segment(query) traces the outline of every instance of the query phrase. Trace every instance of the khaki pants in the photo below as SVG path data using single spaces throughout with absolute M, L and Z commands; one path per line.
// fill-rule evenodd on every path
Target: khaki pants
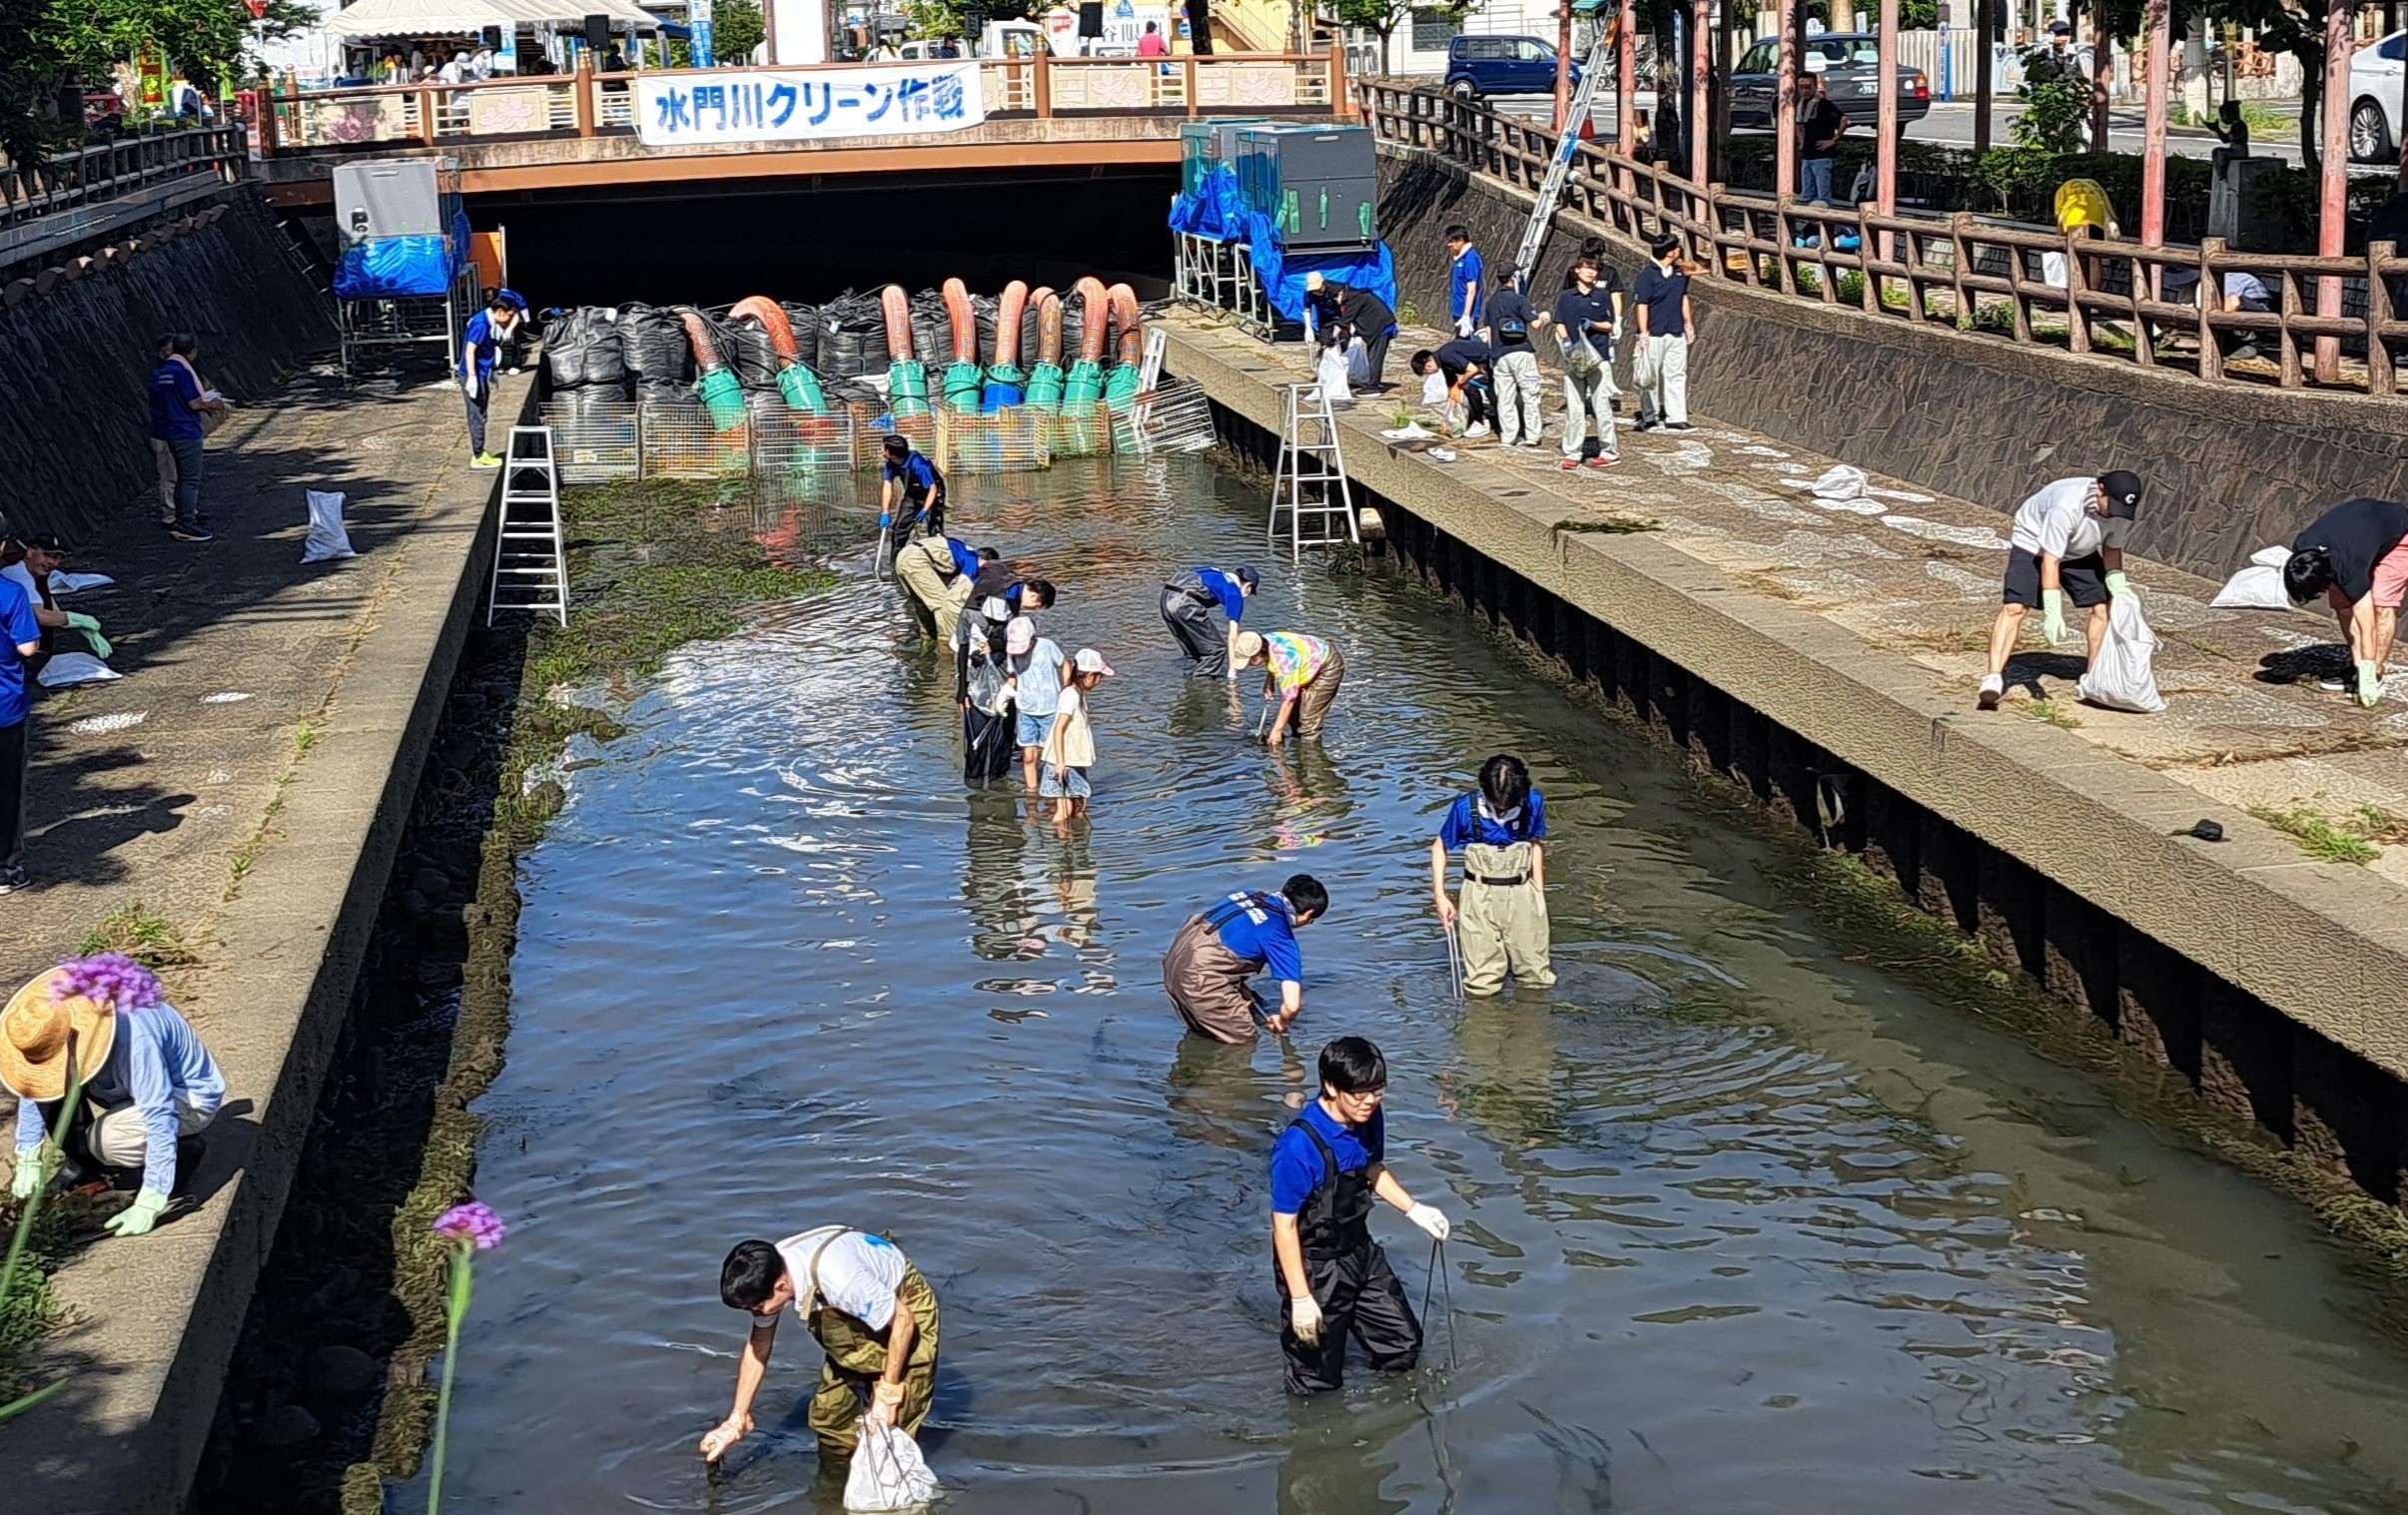
M 860 1419 L 869 1401 L 873 1383 L 886 1369 L 885 1335 L 871 1333 L 854 1318 L 823 1306 L 814 1310 L 807 1324 L 828 1355 L 806 1418 L 825 1453 L 849 1457 L 858 1445 Z M 915 1266 L 909 1264 L 898 1290 L 898 1306 L 911 1310 L 917 1330 L 903 1377 L 904 1398 L 896 1424 L 915 1437 L 930 1414 L 938 1356 L 940 1317 L 936 1295 Z
M 1317 736 L 1323 727 L 1328 711 L 1338 692 L 1345 673 L 1343 656 L 1333 646 L 1326 661 L 1315 675 L 1298 693 L 1294 718 L 1294 730 L 1299 737 Z
M 1216 930 L 1200 914 L 1187 921 L 1164 959 L 1164 987 L 1188 1027 L 1220 1043 L 1235 1045 L 1252 1042 L 1257 1035 L 1255 1019 L 1260 1010 L 1247 982 L 1259 965 L 1237 957 L 1220 942 Z
M 1544 896 L 1536 881 L 1529 879 L 1532 845 L 1525 842 L 1502 848 L 1476 843 L 1464 848 L 1464 878 L 1458 894 L 1458 931 L 1467 995 L 1490 996 L 1499 992 L 1509 969 L 1518 984 L 1547 988 L 1556 982 L 1550 966 L 1550 928 Z M 1482 879 L 1526 879 L 1520 884 L 1482 883 Z
M 941 538 L 929 537 L 910 542 L 896 553 L 895 574 L 925 614 L 926 621 L 933 623 L 934 635 L 940 643 L 950 644 L 961 609 L 969 600 L 973 581 L 968 575 L 955 573 L 949 582 L 938 569 L 937 560 L 941 556 L 947 569 L 954 567 L 951 555 Z
M 1498 437 L 1501 445 L 1538 445 L 1543 439 L 1543 380 L 1535 353 L 1525 348 L 1501 354 L 1496 361 L 1493 379 L 1498 416 Z
M 1576 374 L 1567 369 L 1562 379 L 1566 408 L 1562 431 L 1562 455 L 1574 459 L 1581 454 L 1588 432 L 1588 420 L 1593 413 L 1603 457 L 1618 457 L 1610 368 L 1601 365 Z
M 175 525 L 177 517 L 176 489 L 179 478 L 179 472 L 172 448 L 166 440 L 154 437 L 151 441 L 155 465 L 158 497 L 160 504 L 160 523 L 164 526 Z
M 1641 338 L 1634 362 L 1634 381 L 1640 392 L 1640 419 L 1642 423 L 1662 422 L 1674 424 L 1689 423 L 1686 393 L 1688 343 L 1685 337 L 1650 337 Z

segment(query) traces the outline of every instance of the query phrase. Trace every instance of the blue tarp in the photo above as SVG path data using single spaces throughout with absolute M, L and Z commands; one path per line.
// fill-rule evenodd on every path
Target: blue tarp
M 1392 257 L 1383 242 L 1369 250 L 1326 253 L 1290 252 L 1282 246 L 1275 226 L 1267 217 L 1245 210 L 1240 203 L 1234 170 L 1220 163 L 1209 170 L 1194 192 L 1177 197 L 1168 220 L 1172 231 L 1220 241 L 1244 243 L 1272 308 L 1284 319 L 1301 322 L 1304 309 L 1305 276 L 1319 272 L 1328 281 L 1371 292 L 1395 310 L 1397 298 Z
M 467 256 L 469 241 L 465 214 L 458 217 L 452 236 L 427 235 L 367 240 L 344 251 L 333 278 L 336 297 L 348 300 L 444 296 Z

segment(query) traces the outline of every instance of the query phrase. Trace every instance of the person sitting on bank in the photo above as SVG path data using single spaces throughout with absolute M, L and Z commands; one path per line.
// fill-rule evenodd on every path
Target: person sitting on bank
M 487 423 L 493 374 L 503 347 L 515 336 L 522 314 L 516 297 L 496 290 L 482 310 L 470 318 L 461 335 L 456 371 L 465 402 L 473 468 L 498 468 L 504 460 L 487 450 Z
M 1425 379 L 1434 372 L 1444 377 L 1444 423 L 1447 430 L 1469 440 L 1488 435 L 1495 413 L 1491 375 L 1496 359 L 1490 345 L 1476 337 L 1463 337 L 1447 342 L 1437 349 L 1416 351 L 1410 363 L 1411 372 Z
M 1161 615 L 1190 663 L 1190 677 L 1225 676 L 1234 681 L 1240 665 L 1234 653 L 1246 600 L 1258 590 L 1259 574 L 1252 567 L 1240 567 L 1232 572 L 1200 565 L 1175 574 L 1162 590 Z M 1210 611 L 1217 606 L 1226 616 L 1225 636 L 1214 637 L 1209 622 Z
M 932 535 L 942 535 L 947 501 L 946 481 L 931 459 L 914 449 L 909 439 L 898 433 L 884 437 L 880 507 L 881 519 L 892 520 L 898 539 L 908 541 L 915 526 Z
M 11 545 L 3 573 L 18 580 L 29 592 L 36 621 L 43 631 L 41 652 L 24 670 L 36 677 L 52 657 L 62 652 L 85 651 L 104 660 L 113 654 L 113 646 L 101 631 L 100 621 L 90 614 L 58 608 L 51 578 L 64 565 L 70 549 L 56 533 L 36 532 L 17 538 Z
M 1273 748 L 1281 744 L 1291 724 L 1299 737 L 1318 737 L 1345 675 L 1345 662 L 1336 647 L 1324 639 L 1300 633 L 1280 631 L 1265 635 L 1240 630 L 1232 640 L 1232 651 L 1240 667 L 1266 667 L 1263 698 L 1277 697 L 1279 703 L 1265 739 Z
M 2361 496 L 2332 507 L 2298 534 L 2283 568 L 2284 588 L 2294 603 L 2304 605 L 2322 594 L 2334 612 L 2353 665 L 2353 695 L 2362 706 L 2373 707 L 2379 700 L 2384 669 L 2394 642 L 2401 605 L 2408 599 L 2408 504 Z
M 1451 1235 L 1450 1222 L 1436 1207 L 1415 1201 L 1384 1164 L 1384 1095 L 1388 1074 L 1381 1050 L 1361 1037 L 1344 1037 L 1327 1044 L 1318 1058 L 1319 1096 L 1294 1119 L 1274 1142 L 1270 1160 L 1273 1253 L 1283 1306 L 1281 1336 L 1286 1391 L 1299 1397 L 1342 1388 L 1347 1337 L 1360 1339 L 1376 1371 L 1399 1372 L 1415 1366 L 1422 1341 L 1422 1326 L 1366 1222 L 1374 1197 L 1387 1201 L 1437 1242 Z
M 107 954 L 68 961 L 23 986 L 0 1014 L 0 1084 L 19 1100 L 12 1194 L 22 1200 L 36 1192 L 56 1160 L 65 1159 L 59 1175 L 73 1184 L 95 1169 L 117 1182 L 139 1175 L 138 1195 L 105 1226 L 119 1237 L 146 1234 L 195 1175 L 206 1147 L 201 1134 L 217 1116 L 225 1095 L 225 1079 L 191 1027 L 170 1003 L 156 976 L 127 957 Z M 50 1148 L 71 1081 L 81 1081 L 82 1091 L 60 1148 Z
M 1430 847 L 1433 905 L 1444 927 L 1459 928 L 1465 994 L 1482 998 L 1499 993 L 1509 969 L 1518 984 L 1539 989 L 1556 983 L 1550 964 L 1550 927 L 1545 895 L 1544 842 L 1547 832 L 1542 796 L 1532 785 L 1526 765 L 1518 757 L 1502 754 L 1489 758 L 1480 771 L 1478 793 L 1458 796 Z M 1445 890 L 1448 853 L 1460 850 L 1464 859 L 1459 901 L 1450 901 Z
M 2024 500 L 2013 515 L 2002 607 L 1992 630 L 1987 671 L 1978 688 L 1978 708 L 1996 710 L 2004 693 L 2004 672 L 2014 651 L 2028 610 L 2042 610 L 2044 636 L 2054 646 L 2065 634 L 2064 602 L 2069 593 L 2075 606 L 2090 609 L 2085 630 L 2088 659 L 2096 660 L 2108 625 L 2110 597 L 2130 591 L 2122 566 L 2122 545 L 2144 486 L 2130 470 L 2116 469 L 2094 478 L 2075 477 L 2055 480 Z
M 1302 962 L 1295 932 L 1323 917 L 1329 905 L 1326 889 L 1310 874 L 1291 875 L 1277 895 L 1247 890 L 1230 894 L 1184 925 L 1164 960 L 1164 988 L 1188 1027 L 1224 1044 L 1240 1045 L 1256 1038 L 1256 1019 L 1273 1035 L 1283 1034 L 1301 1013 Z M 1281 1005 L 1278 1013 L 1266 1015 L 1246 980 L 1267 968 L 1280 987 Z
M 754 1428 L 752 1408 L 766 1374 L 782 1311 L 790 1305 L 826 1354 L 817 1390 L 809 1405 L 808 1424 L 818 1440 L 823 1459 L 849 1459 L 858 1444 L 862 1422 L 916 1434 L 930 1414 L 938 1359 L 940 1315 L 935 1291 L 899 1247 L 883 1236 L 827 1224 L 772 1243 L 752 1238 L 735 1244 L 723 1262 L 720 1287 L 723 1304 L 754 1316 L 739 1366 L 732 1410 L 699 1444 L 704 1460 L 716 1462 Z
M 969 602 L 978 571 L 992 556 L 992 549 L 974 549 L 955 538 L 938 533 L 918 538 L 896 552 L 895 574 L 912 598 L 916 624 L 942 644 L 953 644 L 959 615 Z

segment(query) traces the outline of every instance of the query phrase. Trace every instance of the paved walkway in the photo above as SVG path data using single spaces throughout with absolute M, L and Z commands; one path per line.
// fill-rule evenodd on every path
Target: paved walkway
M 1933 692 L 1972 707 L 2006 563 L 2007 517 L 2018 500 L 1968 502 L 1875 475 L 1868 496 L 1841 504 L 1817 499 L 1806 486 L 1840 460 L 1696 417 L 1692 433 L 1635 432 L 1636 394 L 1627 394 L 1618 437 L 1622 461 L 1609 470 L 1559 470 L 1559 387 L 1549 374 L 1549 437 L 1544 449 L 1509 453 L 1489 440 L 1460 444 L 1453 468 L 1501 495 L 1520 491 L 1561 501 L 1566 521 L 1614 521 L 1639 528 L 1724 573 L 1733 588 L 1807 610 L 1931 671 Z M 2408 841 L 2408 662 L 2394 661 L 2383 702 L 2371 711 L 2298 675 L 2345 665 L 2330 615 L 2210 609 L 2216 584 L 2141 558 L 2129 570 L 2161 643 L 2155 674 L 2170 708 L 2150 717 L 2080 704 L 2073 688 L 2083 663 L 2077 632 L 2059 652 L 2038 642 L 2036 615 L 2008 674 L 2009 698 L 1995 720 L 2047 720 L 2115 758 L 2139 764 L 2227 806 L 2316 811 L 2340 821 L 2371 805 Z M 1397 404 L 1419 397 L 1406 366 L 1414 350 L 1437 345 L 1437 332 L 1404 332 L 1389 350 L 1394 395 L 1363 397 L 1350 422 L 1388 427 Z M 1299 347 L 1270 349 L 1226 331 L 1216 341 L 1246 346 L 1248 361 L 1307 378 Z M 2408 885 L 2408 846 L 2386 847 L 2366 871 L 2391 886 Z M 1190 314 L 1171 315 L 1189 333 L 1209 330 Z M 1435 413 L 1413 403 L 1422 424 L 1436 429 Z

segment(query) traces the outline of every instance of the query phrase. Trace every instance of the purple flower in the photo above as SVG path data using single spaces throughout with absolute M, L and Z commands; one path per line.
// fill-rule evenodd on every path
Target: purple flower
M 489 1250 L 498 1246 L 506 1234 L 506 1225 L 491 1208 L 480 1201 L 472 1200 L 450 1208 L 433 1223 L 432 1229 L 435 1234 L 449 1240 L 471 1242 L 476 1250 Z
M 139 1012 L 165 1004 L 167 996 L 158 978 L 145 967 L 122 953 L 108 953 L 90 957 L 71 959 L 60 964 L 61 977 L 52 983 L 53 1001 L 80 997 L 111 1006 L 119 1013 Z

